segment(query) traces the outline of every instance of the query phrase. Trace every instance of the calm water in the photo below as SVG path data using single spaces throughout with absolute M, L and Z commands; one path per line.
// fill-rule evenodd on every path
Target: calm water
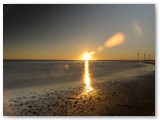
M 154 70 L 154 69 L 153 65 L 150 65 L 140 64 L 135 61 L 88 61 L 87 63 L 84 61 L 12 61 L 8 62 L 4 62 L 4 89 L 15 89 L 33 87 L 49 85 L 57 85 L 62 84 L 64 85 L 70 83 L 84 83 L 89 85 L 90 84 L 94 82 L 98 82 L 110 80 L 113 80 L 113 78 L 117 78 L 130 76 L 145 72 Z

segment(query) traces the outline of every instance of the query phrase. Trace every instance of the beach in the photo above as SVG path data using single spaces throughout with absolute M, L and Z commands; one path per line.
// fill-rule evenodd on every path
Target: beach
M 156 38 L 156 13 L 158 5 L 152 4 L 121 4 L 95 4 L 90 3 L 82 4 L 22 4 L 17 3 L 13 4 L 9 4 L 9 2 L 4 2 L 3 7 L 3 48 L 2 52 L 3 58 L 3 75 L 1 75 L 3 80 L 3 116 L 7 116 L 8 119 L 11 116 L 156 116 L 156 82 L 156 66 L 155 61 L 157 57 L 156 49 L 157 45 Z
M 47 87 L 40 91 L 33 90 L 29 91 L 25 90 L 17 93 L 16 95 L 9 91 L 4 90 L 5 97 L 4 95 L 4 116 L 154 116 L 155 114 L 155 70 L 147 68 L 143 66 L 138 70 L 142 71 L 141 68 L 143 69 L 143 72 L 138 72 L 140 74 L 137 74 L 137 68 L 136 69 L 136 75 L 135 73 L 135 69 L 124 71 L 120 71 L 117 73 L 121 75 L 114 77 L 110 76 L 115 79 L 105 78 L 111 80 L 106 80 L 96 81 L 91 84 L 75 84 L 67 87 L 63 85 L 58 87 Z M 151 66 L 154 68 L 154 65 Z

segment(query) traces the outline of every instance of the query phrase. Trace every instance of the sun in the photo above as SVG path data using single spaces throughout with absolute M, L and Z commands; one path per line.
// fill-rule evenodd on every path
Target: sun
M 85 52 L 83 56 L 83 60 L 90 60 L 90 54 L 87 52 Z

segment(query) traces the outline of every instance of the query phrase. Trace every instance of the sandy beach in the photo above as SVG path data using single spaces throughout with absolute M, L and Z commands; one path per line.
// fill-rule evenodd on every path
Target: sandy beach
M 38 94 L 34 91 L 29 93 L 25 93 L 18 97 L 9 100 L 8 104 L 4 104 L 4 115 L 11 116 L 19 115 L 22 116 L 53 116 L 51 115 L 58 116 L 84 116 L 82 115 L 89 116 L 99 116 L 97 115 L 106 116 L 142 116 L 140 115 L 147 116 L 154 115 L 155 107 L 155 72 L 151 72 L 139 76 L 126 78 L 120 78 L 114 81 L 112 81 L 97 83 L 92 84 L 93 90 L 89 90 L 84 86 L 78 86 L 67 89 L 63 88 L 60 88 L 56 91 L 51 89 L 43 92 L 42 94 Z

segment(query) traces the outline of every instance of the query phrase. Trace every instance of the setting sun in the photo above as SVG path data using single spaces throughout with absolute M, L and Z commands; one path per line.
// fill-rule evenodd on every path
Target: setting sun
M 90 60 L 90 55 L 87 51 L 85 54 L 84 52 L 83 60 Z

